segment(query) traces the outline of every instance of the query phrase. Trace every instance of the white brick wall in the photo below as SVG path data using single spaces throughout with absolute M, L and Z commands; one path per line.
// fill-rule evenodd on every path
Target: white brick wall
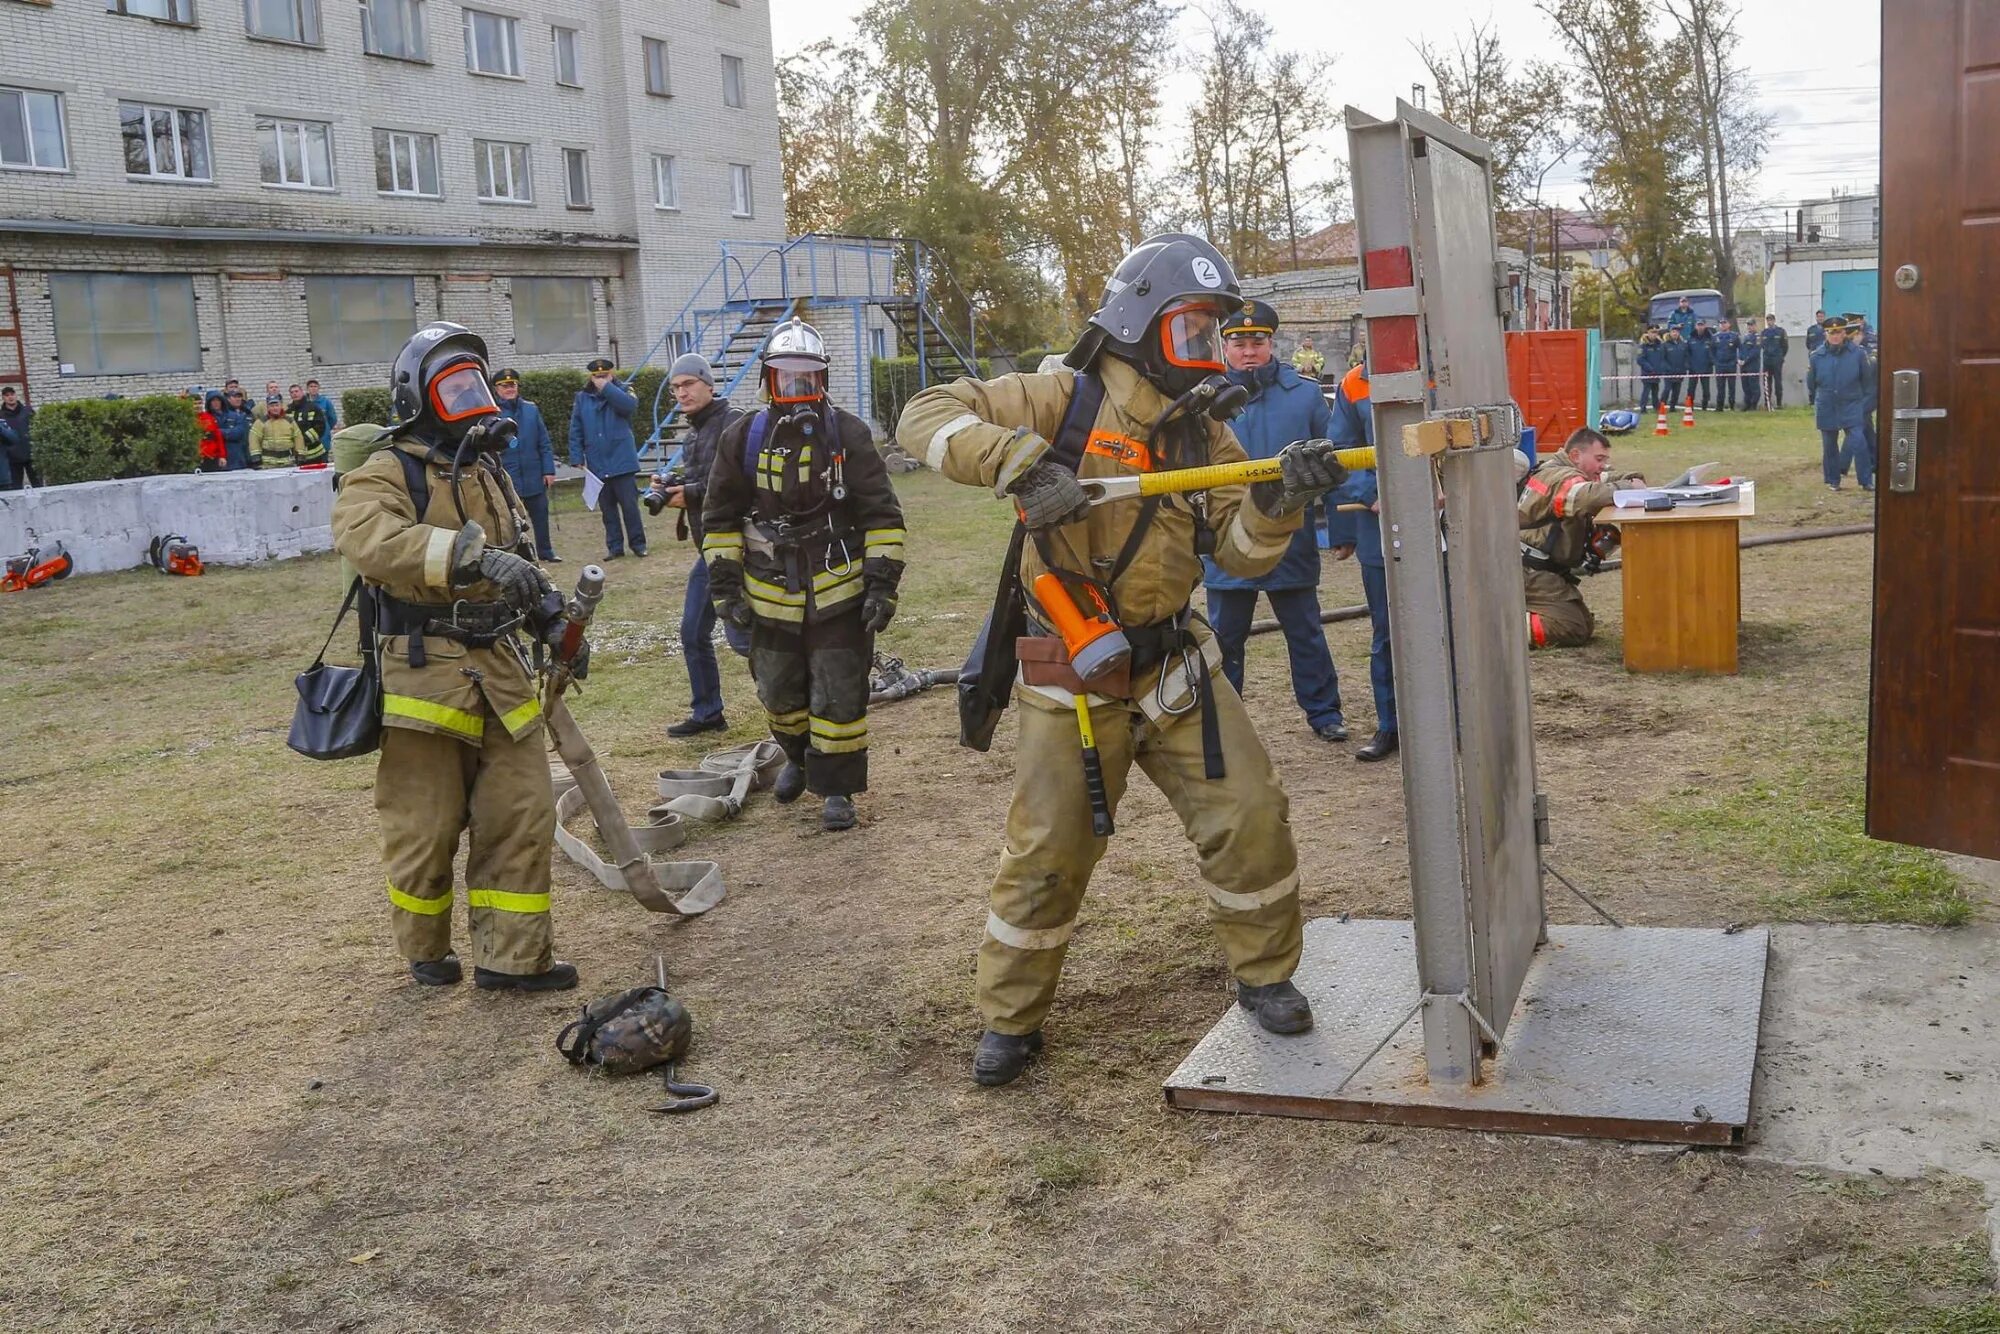
M 241 0 L 195 0 L 193 28 L 106 13 L 101 0 L 66 0 L 53 6 L 0 0 L 0 85 L 55 91 L 62 96 L 70 169 L 57 173 L 0 169 L 0 219 L 478 237 L 477 248 L 122 240 L 0 231 L 0 265 L 14 266 L 32 397 L 56 398 L 106 392 L 141 393 L 236 374 L 247 383 L 311 375 L 301 278 L 308 273 L 416 273 L 420 313 L 460 318 L 488 338 L 497 360 L 533 363 L 512 353 L 511 276 L 582 274 L 594 277 L 601 350 L 636 362 L 716 261 L 719 240 L 782 240 L 783 214 L 769 10 L 760 0 L 585 0 L 569 5 L 483 0 L 479 7 L 517 18 L 522 79 L 484 78 L 465 69 L 460 4 L 425 1 L 429 65 L 365 55 L 357 0 L 320 0 L 323 47 L 305 48 L 249 38 Z M 59 377 L 44 275 L 73 268 L 194 273 L 205 359 L 200 376 Z M 213 184 L 184 184 L 127 178 L 118 121 L 120 99 L 200 108 L 208 112 Z M 334 191 L 278 189 L 260 182 L 258 115 L 325 121 L 333 127 Z M 439 136 L 441 200 L 390 198 L 376 193 L 373 129 L 425 130 Z M 529 143 L 534 204 L 481 203 L 476 197 L 473 139 Z M 579 29 L 582 90 L 554 83 L 552 26 Z M 565 207 L 561 149 L 589 151 L 592 208 Z M 645 94 L 641 37 L 669 41 L 673 97 Z M 680 158 L 680 209 L 654 207 L 653 153 Z M 728 163 L 752 164 L 755 217 L 731 217 Z M 745 58 L 746 108 L 723 106 L 721 54 Z M 320 367 L 326 386 L 386 382 L 386 367 Z

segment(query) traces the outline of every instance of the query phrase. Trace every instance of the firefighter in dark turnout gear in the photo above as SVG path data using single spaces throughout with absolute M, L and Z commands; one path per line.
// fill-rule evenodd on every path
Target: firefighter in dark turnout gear
M 1616 489 L 1644 486 L 1644 480 L 1635 473 L 1614 477 L 1608 471 L 1611 449 L 1608 439 L 1596 431 L 1582 428 L 1525 479 L 1518 501 L 1520 534 L 1529 634 L 1532 647 L 1574 647 L 1588 642 L 1594 630 L 1593 618 L 1579 592 L 1577 570 L 1585 565 L 1592 551 L 1594 515 L 1611 504 Z
M 539 693 L 516 634 L 541 632 L 552 585 L 532 563 L 527 515 L 497 458 L 513 433 L 489 390 L 485 343 L 462 326 L 440 321 L 416 331 L 391 372 L 396 425 L 385 433 L 389 443 L 343 477 L 331 517 L 335 547 L 368 586 L 383 693 L 383 730 L 375 790 L 391 914 L 397 942 L 419 984 L 442 985 L 460 981 L 461 967 L 450 947 L 453 865 L 461 834 L 470 833 L 465 888 L 477 986 L 491 990 L 554 990 L 576 985 L 576 968 L 553 958 L 549 907 L 555 817 Z
M 1220 323 L 1243 303 L 1228 261 L 1204 240 L 1171 233 L 1152 238 L 1121 261 L 1098 308 L 1059 374 L 1018 374 L 931 387 L 913 398 L 897 425 L 899 444 L 956 482 L 988 488 L 1017 507 L 1023 529 L 1014 579 L 1031 592 L 1056 584 L 1100 591 L 1132 648 L 1124 667 L 1086 681 L 1044 603 L 1029 601 L 1012 698 L 1020 705 L 1016 781 L 976 970 L 978 1003 L 987 1027 L 973 1055 L 973 1077 L 983 1085 L 1003 1085 L 1018 1077 L 1038 1050 L 1084 895 L 1134 763 L 1165 793 L 1198 853 L 1212 924 L 1235 979 L 1238 1002 L 1272 1033 L 1300 1033 L 1313 1023 L 1308 1002 L 1291 980 L 1303 945 L 1298 868 L 1284 791 L 1238 695 L 1221 672 L 1221 649 L 1189 604 L 1207 554 L 1227 574 L 1254 579 L 1270 572 L 1290 548 L 1307 504 L 1345 479 L 1330 442 L 1299 442 L 1278 453 L 1283 481 L 1221 487 L 1194 495 L 1089 506 L 1078 478 L 1127 477 L 1136 472 L 1243 461 L 1246 451 L 1226 425 L 1196 405 L 1224 372 Z
M 904 523 L 899 503 L 865 422 L 830 403 L 826 397 L 827 360 L 822 339 L 812 327 L 796 317 L 772 331 L 762 355 L 766 408 L 727 426 L 718 441 L 702 510 L 703 548 L 718 616 L 750 634 L 750 666 L 773 734 L 788 760 L 774 787 L 779 802 L 791 802 L 807 789 L 823 798 L 822 826 L 830 831 L 851 828 L 858 822 L 851 795 L 867 789 L 867 700 L 874 638 L 893 618 L 904 565 Z

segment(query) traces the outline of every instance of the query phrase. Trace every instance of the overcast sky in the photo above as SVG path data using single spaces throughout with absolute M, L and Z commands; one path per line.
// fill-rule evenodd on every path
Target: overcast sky
M 1738 227 L 1780 225 L 1799 199 L 1874 190 L 1879 176 L 1879 0 L 1747 0 L 1739 20 L 1743 58 L 1755 79 L 1754 97 L 1778 120 L 1751 198 L 1731 201 Z M 1267 15 L 1282 46 L 1332 55 L 1333 100 L 1384 116 L 1427 75 L 1411 44 L 1423 36 L 1443 45 L 1470 20 L 1491 17 L 1501 25 L 1504 49 L 1513 60 L 1556 55 L 1554 34 L 1531 0 L 1394 0 L 1376 6 L 1345 0 L 1249 0 L 1250 7 Z M 866 0 L 770 0 L 777 53 L 781 57 L 824 37 L 846 38 Z M 1544 188 L 1552 203 L 1580 205 L 1583 187 L 1574 167 L 1557 167 Z M 1181 23 L 1190 43 L 1202 28 L 1203 20 L 1190 8 Z M 1336 132 L 1320 151 L 1344 157 L 1344 133 Z M 1171 123 L 1162 135 L 1178 135 L 1181 126 Z

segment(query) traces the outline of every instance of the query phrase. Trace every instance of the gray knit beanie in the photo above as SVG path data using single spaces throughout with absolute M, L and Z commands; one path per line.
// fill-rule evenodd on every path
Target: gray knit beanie
M 681 355 L 673 362 L 668 375 L 669 385 L 674 379 L 686 376 L 691 376 L 704 382 L 712 388 L 717 387 L 713 370 L 707 359 L 698 353 L 690 352 Z

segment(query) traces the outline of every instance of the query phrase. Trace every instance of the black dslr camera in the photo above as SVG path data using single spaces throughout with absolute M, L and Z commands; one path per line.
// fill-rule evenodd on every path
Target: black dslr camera
M 685 486 L 686 478 L 684 466 L 677 460 L 664 472 L 655 475 L 649 489 L 641 499 L 649 513 L 657 517 L 666 508 L 669 490 Z

